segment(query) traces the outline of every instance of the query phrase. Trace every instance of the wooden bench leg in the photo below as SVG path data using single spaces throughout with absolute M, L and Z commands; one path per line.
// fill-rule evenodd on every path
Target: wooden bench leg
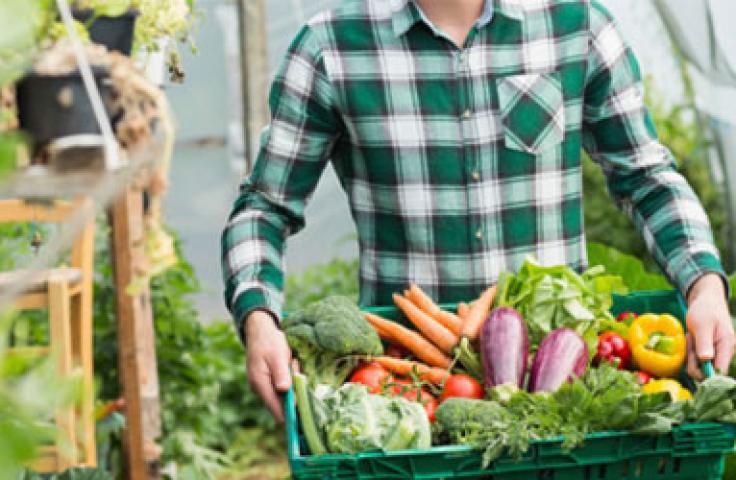
M 57 372 L 60 378 L 70 378 L 73 372 L 70 308 L 71 310 L 68 283 L 56 279 L 50 279 L 48 284 L 49 300 L 49 315 L 51 343 L 51 349 L 56 358 Z M 77 452 L 75 409 L 73 405 L 60 408 L 56 413 L 56 425 L 59 430 L 57 439 L 58 465 L 61 472 L 77 463 Z
M 81 459 L 83 464 L 89 467 L 96 467 L 96 447 L 94 405 L 93 339 L 92 326 L 92 309 L 90 292 L 83 292 L 71 298 L 72 352 L 74 365 L 82 370 L 82 397 L 77 410 L 77 419 L 81 427 L 79 441 Z

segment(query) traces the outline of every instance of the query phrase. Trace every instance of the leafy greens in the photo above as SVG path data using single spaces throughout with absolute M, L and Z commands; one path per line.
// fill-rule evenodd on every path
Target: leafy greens
M 531 350 L 535 351 L 541 341 L 547 334 L 556 329 L 566 327 L 576 330 L 586 341 L 592 356 L 596 350 L 598 333 L 602 321 L 614 321 L 609 311 L 612 304 L 612 293 L 622 294 L 627 293 L 627 289 L 621 277 L 606 274 L 603 266 L 593 267 L 580 274 L 565 265 L 547 267 L 541 266 L 532 259 L 528 257 L 517 274 L 503 273 L 499 279 L 497 306 L 508 306 L 517 310 L 526 321 L 529 332 Z
M 306 380 L 302 374 L 296 373 L 294 377 L 301 423 L 305 438 L 312 454 L 337 453 L 354 453 L 371 450 L 379 450 L 388 451 L 406 449 L 425 449 L 431 447 L 431 430 L 428 418 L 421 404 L 401 397 L 392 397 L 375 394 L 370 394 L 366 386 L 354 383 L 347 383 L 336 389 L 328 385 L 320 385 L 313 390 L 308 387 Z
M 532 440 L 562 438 L 562 449 L 568 451 L 582 444 L 587 433 L 599 431 L 630 431 L 634 433 L 657 435 L 668 433 L 673 426 L 685 422 L 715 422 L 736 423 L 736 380 L 723 376 L 714 376 L 701 383 L 692 400 L 673 403 L 668 393 L 644 395 L 631 372 L 619 370 L 604 362 L 599 367 L 589 369 L 583 377 L 564 385 L 554 393 L 529 393 L 520 389 L 510 394 L 498 386 L 492 393 L 493 400 L 487 401 L 459 399 L 447 399 L 436 411 L 439 442 L 468 445 L 484 450 L 483 461 L 484 468 L 504 453 L 519 459 L 528 449 Z

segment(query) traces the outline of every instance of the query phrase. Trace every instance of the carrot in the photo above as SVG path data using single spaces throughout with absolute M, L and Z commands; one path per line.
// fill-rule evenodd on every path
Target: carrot
M 436 385 L 441 385 L 449 375 L 448 371 L 444 369 L 435 367 L 431 367 L 419 362 L 404 360 L 386 356 L 372 357 L 372 359 L 388 370 L 399 375 L 408 376 L 415 372 L 418 373 L 421 380 L 426 380 Z
M 463 325 L 463 321 L 455 314 L 444 310 L 440 310 L 435 319 L 447 329 L 456 337 L 460 335 Z
M 379 326 L 376 324 L 371 324 L 371 325 L 382 340 L 392 343 L 397 343 L 394 337 L 394 336 L 389 333 L 383 328 Z
M 466 317 L 469 310 L 469 308 L 468 304 L 464 302 L 460 302 L 457 306 L 457 315 L 460 319 L 464 321 Z
M 462 331 L 462 335 L 471 340 L 475 340 L 479 333 L 481 327 L 494 301 L 497 287 L 494 285 L 484 291 L 470 307 L 465 319 Z
M 442 310 L 418 285 L 411 283 L 408 296 L 405 292 L 404 296 L 417 306 L 421 310 L 439 322 L 443 326 L 455 335 L 459 335 L 462 327 L 462 322 L 457 316 L 449 312 Z
M 420 309 L 435 319 L 442 309 L 418 286 L 416 284 L 412 283 L 409 290 L 411 296 L 404 294 L 410 300 Z
M 395 293 L 393 297 L 394 302 L 425 337 L 446 353 L 451 353 L 458 342 L 458 337 L 440 323 L 435 319 L 420 309 L 407 299 Z
M 436 367 L 449 368 L 452 360 L 420 334 L 394 322 L 382 318 L 374 314 L 368 313 L 363 313 L 368 322 L 376 328 L 381 330 L 387 335 L 392 337 L 392 342 L 400 344 L 406 348 L 414 355 L 429 365 Z

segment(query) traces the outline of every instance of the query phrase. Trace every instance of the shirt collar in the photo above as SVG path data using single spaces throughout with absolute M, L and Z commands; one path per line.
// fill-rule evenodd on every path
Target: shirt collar
M 415 24 L 420 21 L 427 23 L 431 28 L 435 28 L 424 15 L 419 8 L 415 5 L 414 0 L 390 0 L 392 12 L 392 20 L 394 32 L 397 37 L 401 36 L 405 33 Z M 524 11 L 523 0 L 485 0 L 484 8 L 476 24 L 479 28 L 487 25 L 491 22 L 495 10 L 513 19 L 522 20 Z

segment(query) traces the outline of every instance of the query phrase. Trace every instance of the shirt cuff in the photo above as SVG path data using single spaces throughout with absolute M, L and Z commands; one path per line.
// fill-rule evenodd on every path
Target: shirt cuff
M 708 273 L 714 273 L 720 276 L 723 281 L 726 298 L 729 299 L 731 294 L 729 281 L 718 257 L 710 253 L 704 252 L 700 252 L 689 257 L 678 265 L 674 265 L 672 269 L 674 273 L 674 281 L 677 287 L 685 299 L 694 283 L 704 275 Z
M 282 303 L 277 299 L 275 294 L 264 288 L 260 288 L 254 287 L 239 294 L 232 306 L 232 313 L 236 329 L 240 338 L 244 345 L 246 340 L 245 335 L 244 324 L 249 314 L 256 310 L 261 310 L 270 314 L 278 326 L 281 316 Z

